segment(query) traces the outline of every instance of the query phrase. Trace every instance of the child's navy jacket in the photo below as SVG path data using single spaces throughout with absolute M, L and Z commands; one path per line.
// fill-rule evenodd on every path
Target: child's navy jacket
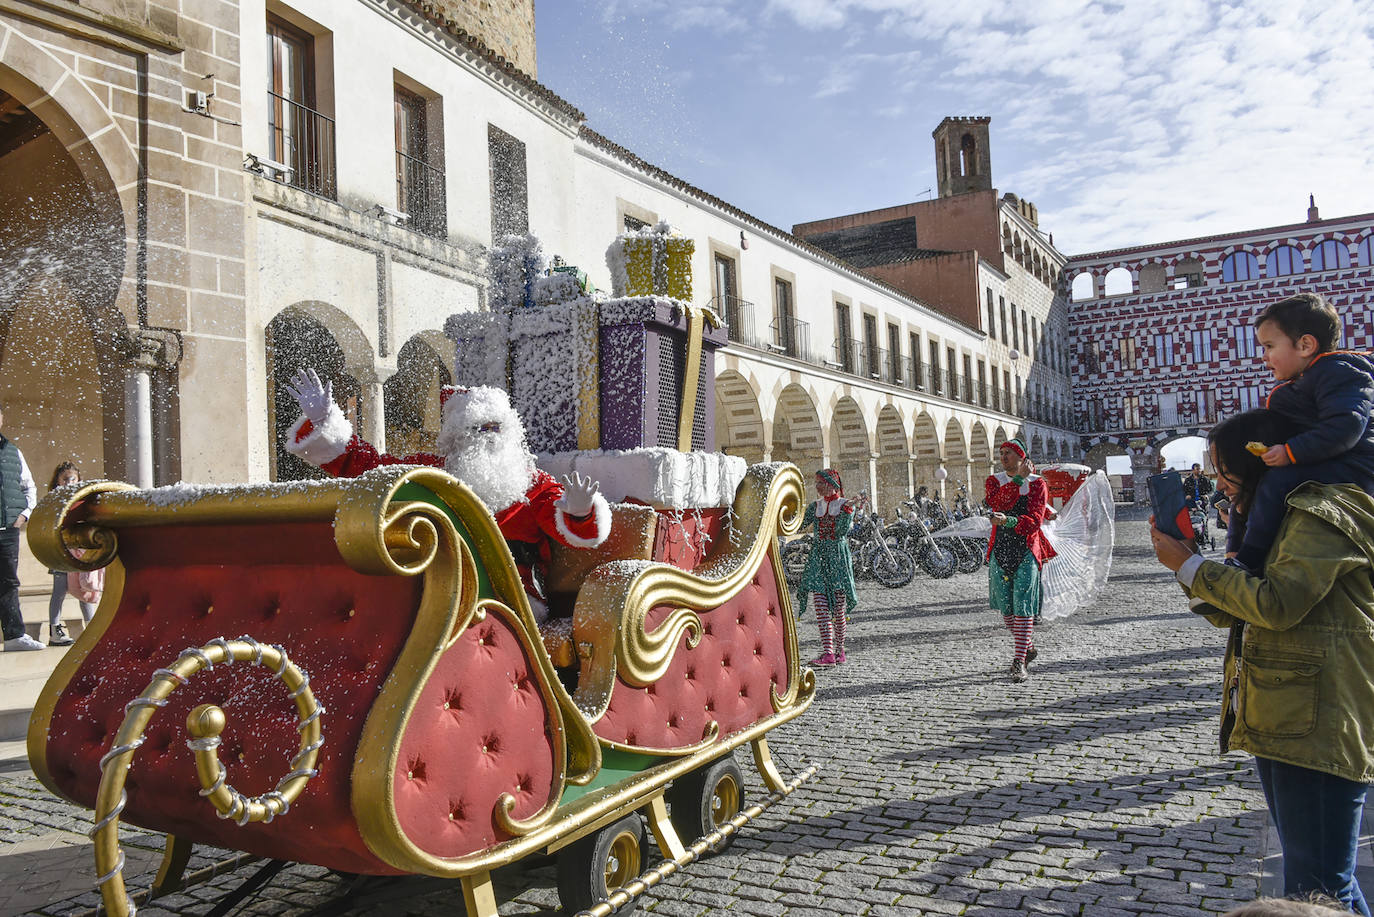
M 1346 454 L 1344 459 L 1374 472 L 1374 354 L 1344 351 L 1321 353 L 1301 375 L 1276 387 L 1269 396 L 1267 406 L 1294 423 L 1304 431 L 1287 441 L 1289 456 L 1296 464 L 1314 464 Z

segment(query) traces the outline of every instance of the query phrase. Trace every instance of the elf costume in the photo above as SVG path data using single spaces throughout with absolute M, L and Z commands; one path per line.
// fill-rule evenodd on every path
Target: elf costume
M 1005 624 L 1014 636 L 1013 675 L 1024 679 L 1026 665 L 1038 655 L 1032 640 L 1033 620 L 1040 610 L 1042 591 L 1040 572 L 1042 565 L 1056 554 L 1040 528 L 1047 518 L 1048 486 L 1043 478 L 1034 474 L 1020 476 L 1001 471 L 986 478 L 986 504 L 993 512 L 1006 514 L 1006 522 L 993 527 L 988 549 L 989 573 L 989 601 L 992 608 L 1001 612 Z M 998 447 L 1009 449 L 1024 460 L 1027 454 L 1025 444 L 1018 439 L 1011 439 Z
M 812 661 L 811 665 L 830 665 L 846 662 L 845 646 L 846 616 L 857 604 L 848 536 L 854 522 L 853 507 L 844 500 L 840 473 L 834 469 L 823 469 L 816 474 L 817 485 L 824 484 L 834 490 L 806 507 L 802 528 L 814 525 L 816 534 L 798 589 L 798 607 L 804 610 L 808 592 L 813 596 L 823 653 Z

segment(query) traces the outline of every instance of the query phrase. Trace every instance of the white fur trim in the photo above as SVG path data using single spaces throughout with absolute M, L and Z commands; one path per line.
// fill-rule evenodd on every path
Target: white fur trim
M 331 402 L 326 417 L 322 422 L 314 424 L 310 433 L 298 442 L 296 437 L 307 418 L 301 417 L 286 434 L 285 445 L 287 451 L 318 467 L 335 460 L 343 454 L 353 435 L 352 427 L 336 403 Z
M 566 523 L 564 511 L 555 505 L 555 521 L 557 529 L 570 546 L 581 548 L 593 548 L 603 543 L 609 534 L 611 526 L 611 513 L 608 501 L 598 492 L 593 498 L 592 512 L 595 516 L 597 535 L 590 539 L 577 536 L 570 531 Z

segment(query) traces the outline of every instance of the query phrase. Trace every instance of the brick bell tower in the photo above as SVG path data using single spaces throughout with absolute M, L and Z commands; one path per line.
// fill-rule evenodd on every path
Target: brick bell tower
M 936 150 L 937 181 L 940 198 L 992 189 L 989 138 L 990 117 L 946 117 L 933 132 Z

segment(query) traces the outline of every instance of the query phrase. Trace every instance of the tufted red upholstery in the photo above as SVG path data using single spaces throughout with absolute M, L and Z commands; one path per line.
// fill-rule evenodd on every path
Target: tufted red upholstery
M 402 830 L 418 847 L 436 856 L 452 857 L 480 850 L 509 836 L 498 830 L 491 815 L 501 794 L 510 792 L 518 802 L 511 816 L 525 820 L 543 808 L 552 793 L 555 767 L 554 750 L 546 729 L 548 711 L 533 675 L 534 668 L 511 625 L 493 611 L 485 619 L 469 628 L 439 661 L 426 684 L 401 741 L 400 768 L 394 779 L 396 811 Z
M 263 643 L 279 643 L 310 676 L 312 689 L 325 708 L 318 774 L 287 814 L 269 825 L 239 825 L 218 818 L 209 803 L 198 796 L 193 757 L 185 746 L 187 712 L 198 703 L 213 702 L 224 708 L 228 722 L 220 751 L 231 785 L 251 796 L 273 789 L 298 747 L 294 704 L 266 668 L 249 664 L 219 665 L 174 691 L 167 706 L 154 715 L 128 775 L 125 821 L 206 843 L 354 872 L 387 874 L 396 872 L 367 851 L 350 811 L 350 778 L 358 740 L 366 717 L 411 627 L 420 594 L 421 577 L 383 577 L 359 575 L 340 562 L 330 523 L 123 528 L 118 535 L 127 579 L 117 614 L 56 702 L 46 753 L 50 773 L 64 794 L 92 808 L 100 777 L 98 762 L 123 719 L 125 703 L 145 689 L 157 667 L 170 664 L 182 650 L 218 637 L 251 636 Z
M 718 608 L 701 613 L 704 630 L 697 647 L 688 650 L 685 635 L 665 676 L 656 684 L 637 689 L 617 679 L 607 711 L 595 726 L 597 736 L 608 741 L 650 748 L 680 748 L 700 743 L 710 720 L 718 722 L 722 736 L 742 729 L 772 714 L 770 691 L 784 694 L 787 688 L 787 663 L 782 612 L 770 557 L 766 556 L 752 580 L 731 599 Z M 655 608 L 647 622 L 651 628 L 668 613 L 668 608 Z

